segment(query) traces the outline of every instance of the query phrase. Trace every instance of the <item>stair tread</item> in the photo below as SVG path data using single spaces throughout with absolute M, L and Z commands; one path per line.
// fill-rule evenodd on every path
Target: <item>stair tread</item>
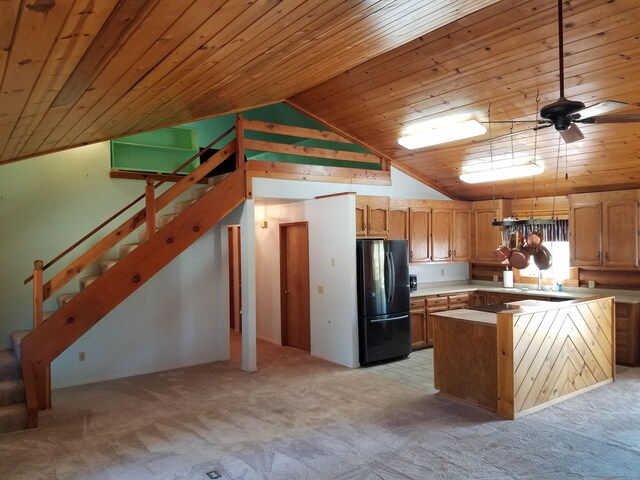
M 13 353 L 19 362 L 21 358 L 21 345 L 22 341 L 32 330 L 18 330 L 20 331 L 15 331 L 11 333 L 10 338 L 13 349 Z M 52 312 L 46 312 L 42 315 L 45 320 Z
M 14 431 L 26 429 L 28 425 L 27 422 L 27 408 L 25 403 L 11 404 L 13 405 L 0 406 L 0 433 L 6 433 Z
M 19 364 L 18 359 L 13 350 L 8 349 L 6 350 L 0 350 L 0 381 L 16 379 L 20 378 L 21 373 Z
M 0 406 L 5 406 L 20 403 L 24 403 L 25 399 L 24 385 L 22 379 L 13 379 L 7 380 L 0 381 Z

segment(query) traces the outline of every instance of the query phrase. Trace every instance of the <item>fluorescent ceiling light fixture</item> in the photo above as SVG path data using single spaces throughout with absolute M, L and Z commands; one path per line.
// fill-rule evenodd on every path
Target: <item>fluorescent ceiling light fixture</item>
M 531 158 L 523 163 L 522 159 L 516 162 L 512 160 L 506 161 L 495 161 L 483 164 L 478 168 L 463 169 L 463 173 L 459 177 L 463 182 L 473 184 L 478 183 L 499 181 L 538 175 L 544 172 L 544 162 L 541 160 L 534 160 Z
M 467 120 L 454 123 L 444 123 L 441 121 L 436 122 L 432 121 L 416 125 L 404 131 L 406 135 L 399 138 L 398 143 L 404 147 L 410 149 L 416 149 L 482 135 L 488 130 L 476 120 Z

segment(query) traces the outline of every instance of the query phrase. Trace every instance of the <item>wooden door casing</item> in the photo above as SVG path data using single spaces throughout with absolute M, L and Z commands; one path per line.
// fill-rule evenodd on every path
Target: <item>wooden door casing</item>
M 310 352 L 310 301 L 309 268 L 308 228 L 307 222 L 280 224 L 280 271 L 281 307 L 281 330 L 282 344 Z
M 241 297 L 241 248 L 240 225 L 229 225 L 228 230 L 229 281 L 230 318 L 230 328 L 238 332 L 242 332 L 242 319 L 241 312 L 242 306 Z

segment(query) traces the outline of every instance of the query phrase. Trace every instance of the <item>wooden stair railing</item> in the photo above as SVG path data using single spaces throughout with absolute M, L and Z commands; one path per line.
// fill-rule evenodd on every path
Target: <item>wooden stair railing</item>
M 182 213 L 85 288 L 71 301 L 64 305 L 24 339 L 22 345 L 22 364 L 29 422 L 30 427 L 37 426 L 38 403 L 37 386 L 49 364 L 107 314 L 172 260 L 245 200 L 245 168 L 234 172 L 221 183 L 201 197 L 197 203 Z
M 75 340 L 68 344 L 48 362 L 38 361 L 34 363 L 32 356 L 34 347 L 40 349 L 46 340 L 46 336 L 34 333 L 46 324 L 48 328 L 56 322 L 44 321 L 43 303 L 84 270 L 103 256 L 108 250 L 116 245 L 146 221 L 146 231 L 148 241 L 156 234 L 156 214 L 214 169 L 238 150 L 243 150 L 243 135 L 230 142 L 214 155 L 175 184 L 156 199 L 155 192 L 166 180 L 162 180 L 155 185 L 152 180 L 148 180 L 143 194 L 130 203 L 46 264 L 40 260 L 35 261 L 33 274 L 24 283 L 33 280 L 33 331 L 23 340 L 22 361 L 26 397 L 30 427 L 37 425 L 37 411 L 50 408 L 50 361 L 54 359 Z M 82 244 L 111 222 L 119 217 L 144 198 L 145 207 L 103 238 L 54 276 L 44 284 L 44 271 Z M 174 170 L 169 176 L 173 176 L 227 136 L 242 122 L 239 114 L 236 123 L 202 150 Z M 245 175 L 243 161 L 238 162 L 241 177 Z M 59 317 L 58 311 L 50 317 Z

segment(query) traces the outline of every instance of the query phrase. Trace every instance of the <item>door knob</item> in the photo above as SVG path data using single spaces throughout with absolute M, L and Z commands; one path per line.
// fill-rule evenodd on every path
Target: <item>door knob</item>
M 289 294 L 290 292 L 290 290 L 289 289 L 285 289 L 284 292 L 285 294 Z

